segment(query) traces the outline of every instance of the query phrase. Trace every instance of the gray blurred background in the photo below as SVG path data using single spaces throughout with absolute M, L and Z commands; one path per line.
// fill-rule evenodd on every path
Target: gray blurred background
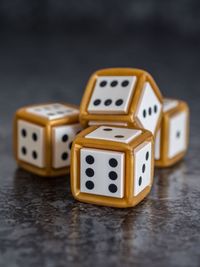
M 0 48 L 0 110 L 5 111 L 7 107 L 7 98 L 10 102 L 10 110 L 6 111 L 3 120 L 7 123 L 11 120 L 12 116 L 10 111 L 14 112 L 19 106 L 45 101 L 66 101 L 79 104 L 87 81 L 92 72 L 98 69 L 108 67 L 134 67 L 146 69 L 152 74 L 164 95 L 180 98 L 190 101 L 190 95 L 194 93 L 195 97 L 199 97 L 198 82 L 198 74 L 200 66 L 200 58 L 199 54 L 200 44 L 200 4 L 198 0 L 171 0 L 167 1 L 151 0 L 108 0 L 95 1 L 87 0 L 83 1 L 79 0 L 60 1 L 52 0 L 17 0 L 0 0 L 0 31 L 1 35 Z M 13 97 L 10 101 L 11 91 L 17 93 L 17 98 Z
M 5 30 L 30 31 L 72 31 L 80 32 L 91 31 L 110 32 L 118 34 L 123 33 L 128 31 L 133 32 L 139 27 L 150 28 L 157 28 L 163 31 L 168 30 L 178 34 L 193 36 L 199 34 L 200 30 L 200 18 L 199 14 L 200 8 L 200 4 L 198 0 L 171 0 L 167 1 L 151 0 L 127 0 L 123 1 L 117 0 L 111 0 L 107 1 L 103 0 L 94 1 L 88 0 L 83 1 L 79 0 L 62 0 L 58 1 L 54 0 L 32 0 L 28 1 L 24 0 L 20 0 L 16 1 L 12 0 L 1 0 L 0 7 L 1 29 Z
M 96 267 L 147 266 L 151 267 L 170 266 L 180 267 L 199 266 L 200 258 L 199 250 L 200 214 L 199 196 L 200 188 L 199 142 L 200 128 L 200 2 L 196 0 L 170 0 L 166 1 L 156 0 L 84 0 L 30 0 L 0 0 L 0 209 L 0 267 L 69 266 L 82 267 L 95 265 Z M 189 151 L 184 161 L 170 169 L 156 171 L 153 189 L 148 198 L 133 209 L 118 210 L 83 204 L 74 200 L 70 192 L 69 177 L 64 177 L 57 179 L 42 179 L 18 169 L 12 155 L 12 121 L 15 110 L 25 105 L 59 101 L 79 104 L 88 79 L 93 71 L 107 67 L 133 67 L 145 69 L 151 73 L 164 96 L 182 99 L 188 102 L 191 112 L 191 130 Z

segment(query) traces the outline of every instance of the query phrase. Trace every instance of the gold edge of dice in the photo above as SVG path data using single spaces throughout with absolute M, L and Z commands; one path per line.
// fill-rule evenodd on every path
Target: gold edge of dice
M 161 155 L 159 160 L 155 160 L 155 167 L 164 168 L 170 167 L 176 164 L 177 163 L 186 155 L 189 144 L 189 131 L 190 113 L 189 108 L 186 102 L 181 100 L 178 100 L 178 106 L 171 109 L 167 111 L 163 115 L 163 117 L 161 123 L 161 136 L 162 134 L 160 149 L 160 155 Z M 169 122 L 170 118 L 171 118 L 179 112 L 182 112 L 185 111 L 187 115 L 186 134 L 186 146 L 184 150 L 175 156 L 170 159 L 168 158 L 169 138 L 168 139 L 169 131 Z M 175 99 L 169 98 L 171 99 L 169 100 L 177 100 Z
M 93 204 L 97 204 L 101 206 L 107 206 L 119 208 L 124 208 L 133 207 L 143 200 L 150 192 L 153 183 L 154 163 L 153 165 L 154 157 L 151 158 L 151 180 L 150 184 L 143 189 L 137 196 L 133 196 L 134 185 L 133 184 L 134 179 L 133 175 L 134 165 L 135 160 L 134 159 L 133 153 L 136 148 L 145 141 L 151 142 L 152 146 L 152 151 L 154 151 L 154 142 L 152 134 L 148 131 L 137 128 L 142 131 L 141 135 L 127 144 L 123 144 L 121 143 L 104 140 L 94 139 L 87 138 L 87 143 L 86 145 L 84 137 L 98 128 L 98 126 L 91 126 L 80 133 L 75 139 L 72 146 L 71 163 L 70 171 L 71 175 L 71 188 L 72 194 L 76 200 L 87 203 Z M 80 190 L 80 169 L 76 167 L 80 165 L 80 150 L 85 147 L 90 148 L 95 148 L 99 149 L 106 150 L 105 148 L 109 148 L 109 151 L 113 151 L 122 152 L 125 154 L 125 163 L 124 185 L 125 185 L 124 192 L 124 197 L 119 199 L 119 198 L 105 196 L 83 193 Z M 128 128 L 123 126 L 119 128 Z M 106 125 L 104 126 L 108 127 L 111 125 Z M 131 175 L 132 179 L 128 179 Z
M 88 122 L 93 120 L 95 117 L 95 121 L 106 121 L 107 123 L 112 122 L 118 122 L 118 121 L 127 123 L 127 126 L 131 126 L 140 127 L 142 126 L 139 120 L 135 119 L 132 115 L 136 112 L 136 104 L 139 99 L 141 90 L 145 81 L 148 81 L 152 85 L 153 89 L 161 104 L 163 103 L 163 99 L 160 91 L 156 83 L 151 75 L 147 72 L 139 69 L 125 68 L 110 68 L 108 69 L 99 70 L 92 74 L 86 86 L 85 90 L 80 106 L 80 122 L 84 127 L 88 127 Z M 88 106 L 92 95 L 97 78 L 104 75 L 107 76 L 124 76 L 122 75 L 129 76 L 136 76 L 137 78 L 135 89 L 131 98 L 133 100 L 129 107 L 128 113 L 124 114 L 115 114 L 117 115 L 109 114 L 99 114 L 98 117 L 94 114 L 90 114 L 87 110 L 88 110 Z M 159 129 L 162 117 L 162 112 L 161 112 L 155 132 Z
M 28 106 L 17 110 L 14 118 L 13 127 L 14 131 L 13 140 L 13 144 L 14 156 L 19 166 L 35 174 L 46 177 L 52 177 L 67 174 L 70 170 L 71 174 L 71 191 L 75 199 L 82 202 L 119 208 L 133 207 L 143 200 L 150 192 L 153 182 L 154 167 L 170 167 L 182 159 L 187 151 L 189 140 L 189 107 L 184 101 L 178 100 L 178 106 L 171 109 L 164 113 L 161 111 L 154 134 L 154 137 L 160 128 L 161 130 L 160 159 L 154 161 L 154 139 L 153 134 L 143 128 L 138 118 L 133 116 L 136 112 L 141 91 L 145 82 L 149 82 L 153 90 L 161 105 L 163 105 L 163 97 L 156 83 L 152 77 L 148 72 L 139 69 L 125 68 L 112 68 L 95 71 L 89 79 L 84 92 L 81 103 L 80 108 L 75 105 L 63 103 L 58 103 L 79 110 L 79 113 L 62 118 L 52 120 L 27 112 L 27 108 L 45 105 L 53 103 L 48 103 Z M 81 148 L 95 148 L 103 150 L 108 150 L 122 152 L 125 154 L 124 192 L 124 196 L 121 198 L 85 193 L 80 191 L 80 168 L 76 167 L 80 165 L 80 152 Z M 131 100 L 127 112 L 123 114 L 97 114 L 89 114 L 88 107 L 95 85 L 96 79 L 101 76 L 136 76 L 137 78 L 134 91 L 130 98 Z M 45 167 L 43 168 L 32 165 L 18 158 L 18 150 L 17 141 L 18 137 L 17 122 L 20 119 L 37 125 L 43 127 L 45 134 L 44 148 L 46 152 L 45 155 Z M 71 166 L 57 169 L 52 167 L 52 158 L 53 154 L 52 139 L 52 127 L 78 123 L 80 121 L 83 127 L 88 127 L 85 129 L 75 137 L 72 147 L 71 154 Z M 134 184 L 134 177 L 133 173 L 135 157 L 133 155 L 134 149 L 146 140 L 150 142 L 152 146 L 151 169 L 151 182 L 137 195 L 133 196 Z M 167 156 L 168 149 L 169 119 L 181 111 L 186 111 L 187 115 L 186 136 L 187 137 L 185 149 L 170 159 Z M 128 143 L 120 143 L 112 141 L 96 139 L 83 138 L 89 133 L 98 128 L 98 123 L 105 122 L 102 126 L 136 129 L 140 129 L 142 133 L 140 136 Z M 88 126 L 90 121 L 97 121 L 97 126 Z M 121 122 L 126 123 L 126 126 L 117 126 L 116 122 Z M 129 180 L 127 177 L 133 177 Z
M 13 146 L 15 159 L 18 165 L 24 169 L 32 173 L 45 177 L 54 177 L 64 175 L 67 173 L 69 173 L 70 167 L 67 167 L 56 169 L 52 167 L 52 132 L 51 134 L 52 127 L 59 126 L 64 126 L 70 124 L 77 123 L 79 118 L 79 114 L 73 114 L 68 117 L 57 119 L 51 121 L 47 119 L 31 113 L 27 112 L 27 108 L 51 104 L 52 103 L 44 103 L 46 104 L 32 105 L 21 108 L 16 111 L 13 124 L 14 124 Z M 44 128 L 46 139 L 44 146 L 45 151 L 46 151 L 44 160 L 45 164 L 45 168 L 41 168 L 28 163 L 19 159 L 17 155 L 18 148 L 17 143 L 18 135 L 17 126 L 17 122 L 19 119 L 27 121 L 31 123 L 36 124 Z M 78 110 L 78 106 L 66 103 L 60 103 L 67 107 L 71 107 Z

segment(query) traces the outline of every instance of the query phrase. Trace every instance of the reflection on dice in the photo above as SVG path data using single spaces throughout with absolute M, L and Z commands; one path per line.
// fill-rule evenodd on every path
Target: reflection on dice
M 189 132 L 189 110 L 188 106 L 185 102 L 176 100 L 169 99 L 165 99 L 163 106 L 163 117 L 161 127 L 157 133 L 155 141 L 155 165 L 159 167 L 165 167 L 170 166 L 182 159 L 186 152 L 188 146 Z
M 71 171 L 71 187 L 73 195 L 77 200 L 95 204 L 116 207 L 130 207 L 134 206 L 145 198 L 150 191 L 153 180 L 154 158 L 154 152 L 153 135 L 148 131 L 141 129 L 136 129 L 124 127 L 110 126 L 91 126 L 80 133 L 75 139 L 72 146 Z
M 91 77 L 87 85 L 80 107 L 80 120 L 83 126 L 94 125 L 102 125 L 106 124 L 122 126 L 143 128 L 148 130 L 155 134 L 160 124 L 162 113 L 162 96 L 153 78 L 146 72 L 138 69 L 117 68 L 115 69 L 106 69 L 95 72 Z
M 29 171 L 42 176 L 53 176 L 66 174 L 69 168 L 70 162 L 70 154 L 71 146 L 75 136 L 81 129 L 79 122 L 79 112 L 78 107 L 56 103 L 54 104 L 49 104 L 33 106 L 20 109 L 16 112 L 14 123 L 14 153 L 19 166 Z

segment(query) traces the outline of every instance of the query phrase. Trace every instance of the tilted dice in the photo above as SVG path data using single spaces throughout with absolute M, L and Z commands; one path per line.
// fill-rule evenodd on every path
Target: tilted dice
M 91 125 L 102 125 L 106 124 L 122 126 L 143 128 L 148 130 L 155 134 L 160 125 L 162 113 L 162 96 L 155 82 L 150 74 L 142 70 L 125 68 L 115 68 L 111 69 L 105 69 L 95 72 L 90 78 L 85 90 L 80 107 L 80 120 L 84 127 Z
M 43 176 L 53 176 L 66 174 L 69 169 L 70 161 L 70 149 L 75 136 L 82 128 L 79 122 L 79 111 L 77 107 L 58 103 L 48 104 L 27 107 L 19 109 L 16 113 L 14 121 L 14 149 L 15 157 L 20 167 L 21 167 L 33 173 Z
M 153 180 L 154 158 L 154 149 L 153 136 L 150 132 L 143 129 L 134 129 L 129 127 L 107 126 L 91 126 L 80 133 L 74 140 L 71 153 L 71 189 L 74 197 L 80 201 L 101 205 L 116 207 L 130 207 L 134 206 L 145 198 L 150 191 Z

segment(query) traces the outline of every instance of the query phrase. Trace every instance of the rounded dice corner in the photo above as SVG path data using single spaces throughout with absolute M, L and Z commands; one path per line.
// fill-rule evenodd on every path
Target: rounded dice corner
M 147 72 L 143 70 L 138 69 L 124 68 L 113 68 L 109 69 L 105 69 L 99 70 L 92 75 L 89 80 L 86 86 L 85 92 L 84 92 L 80 107 L 80 121 L 83 126 L 86 127 L 93 121 L 97 121 L 99 123 L 104 122 L 105 124 L 111 122 L 116 124 L 122 122 L 127 124 L 127 126 L 131 126 L 144 127 L 143 123 L 137 117 L 137 111 L 143 87 L 146 82 L 150 84 L 155 96 L 158 100 L 160 106 L 162 107 L 163 101 L 162 95 L 157 85 L 151 75 Z M 91 100 L 92 100 L 97 88 L 95 87 L 97 79 L 103 76 L 109 77 L 120 76 L 132 76 L 137 78 L 133 86 L 131 93 L 127 95 L 124 101 L 126 102 L 126 109 L 123 110 L 123 112 L 116 109 L 116 106 L 113 112 L 104 110 L 102 106 L 99 111 L 99 108 L 92 111 L 89 109 Z M 155 126 L 153 128 L 153 135 L 159 129 L 162 115 L 162 110 L 161 110 Z
M 148 131 L 142 130 L 142 134 L 125 146 L 121 143 L 116 142 L 117 146 L 113 148 L 111 140 L 106 142 L 106 147 L 104 141 L 96 139 L 88 139 L 86 140 L 85 136 L 90 133 L 99 128 L 101 128 L 97 126 L 93 126 L 86 129 L 74 140 L 72 148 L 71 163 L 71 190 L 74 197 L 78 201 L 97 205 L 114 207 L 119 208 L 124 208 L 133 207 L 143 200 L 149 193 L 151 189 L 153 180 L 154 159 L 152 158 L 154 146 L 153 145 L 153 138 L 152 134 Z M 89 193 L 81 189 L 81 165 L 84 166 L 85 171 L 90 166 L 85 163 L 82 165 L 81 160 L 86 159 L 87 153 L 81 158 L 81 150 L 90 150 L 90 156 L 92 152 L 94 153 L 100 153 L 96 151 L 102 151 L 106 153 L 118 153 L 124 154 L 124 163 L 123 167 L 124 171 L 123 182 L 123 197 L 118 196 L 116 199 L 115 195 L 111 196 L 103 195 L 100 193 Z M 135 157 L 134 150 L 141 145 L 146 142 L 146 145 L 151 144 L 151 154 L 148 165 L 149 166 L 148 183 L 142 190 L 136 192 L 134 196 L 134 191 L 135 167 Z M 97 154 L 94 154 L 96 158 L 94 159 L 99 161 Z M 99 171 L 95 167 L 91 167 L 99 173 Z M 88 180 L 83 180 L 84 184 Z M 104 165 L 102 162 L 102 169 Z M 142 164 L 140 167 L 142 168 Z M 100 168 L 101 171 L 101 165 Z
M 14 116 L 13 129 L 13 154 L 18 166 L 34 174 L 45 177 L 53 177 L 65 175 L 69 173 L 69 168 L 68 163 L 60 165 L 56 163 L 55 158 L 57 157 L 61 157 L 60 145 L 55 136 L 55 129 L 57 130 L 65 128 L 71 128 L 75 130 L 69 132 L 70 137 L 67 141 L 67 148 L 70 152 L 71 139 L 72 141 L 77 131 L 77 125 L 80 125 L 78 117 L 78 113 L 72 115 L 70 119 L 62 118 L 62 120 L 50 121 L 44 121 L 43 119 L 28 112 L 27 111 L 27 107 L 17 110 Z M 19 136 L 19 123 L 24 123 L 27 127 L 28 134 L 26 140 Z M 36 130 L 40 130 L 39 134 L 39 138 L 32 135 Z M 20 149 L 24 147 L 26 148 L 23 151 Z M 58 155 L 54 153 L 58 150 Z M 24 157 L 20 155 L 24 152 Z M 36 152 L 33 156 L 34 150 Z M 34 137 L 35 141 L 37 144 L 34 143 Z M 35 157 L 35 160 L 32 158 Z
M 55 126 L 62 124 L 68 124 L 73 123 L 79 121 L 79 106 L 73 104 L 63 103 L 45 103 L 41 104 L 33 105 L 23 107 L 17 110 L 15 114 L 16 119 L 22 118 L 22 119 L 41 125 L 45 127 L 52 126 L 52 127 Z M 77 111 L 73 113 L 68 116 L 67 115 L 53 118 L 54 119 L 49 119 L 48 117 L 42 116 L 39 114 L 32 112 L 31 109 L 39 108 L 45 106 L 43 107 L 50 105 L 57 105 L 55 104 L 61 105 L 67 108 L 71 108 Z
M 149 195 L 151 191 L 152 185 L 152 184 L 143 189 L 137 196 L 128 197 L 124 197 L 121 199 L 116 198 L 112 197 L 108 197 L 95 195 L 90 195 L 86 193 L 82 193 L 79 188 L 77 188 L 73 181 L 75 180 L 71 177 L 71 189 L 72 195 L 76 201 L 89 204 L 101 206 L 105 206 L 113 208 L 122 208 L 122 209 L 135 207 L 145 200 Z
M 172 107 L 164 112 L 163 113 L 163 117 L 161 123 L 161 128 L 160 126 L 161 132 L 160 139 L 159 143 L 155 143 L 159 148 L 159 158 L 155 158 L 155 167 L 160 168 L 168 168 L 173 166 L 183 160 L 187 152 L 189 144 L 189 133 L 190 129 L 189 128 L 190 112 L 188 104 L 184 101 L 180 100 L 172 99 L 169 98 L 168 100 L 176 101 L 177 105 Z M 173 156 L 169 157 L 168 152 L 169 154 L 169 144 L 170 140 L 169 129 L 170 120 L 177 116 L 185 111 L 186 115 L 185 136 L 185 147 L 175 154 Z

